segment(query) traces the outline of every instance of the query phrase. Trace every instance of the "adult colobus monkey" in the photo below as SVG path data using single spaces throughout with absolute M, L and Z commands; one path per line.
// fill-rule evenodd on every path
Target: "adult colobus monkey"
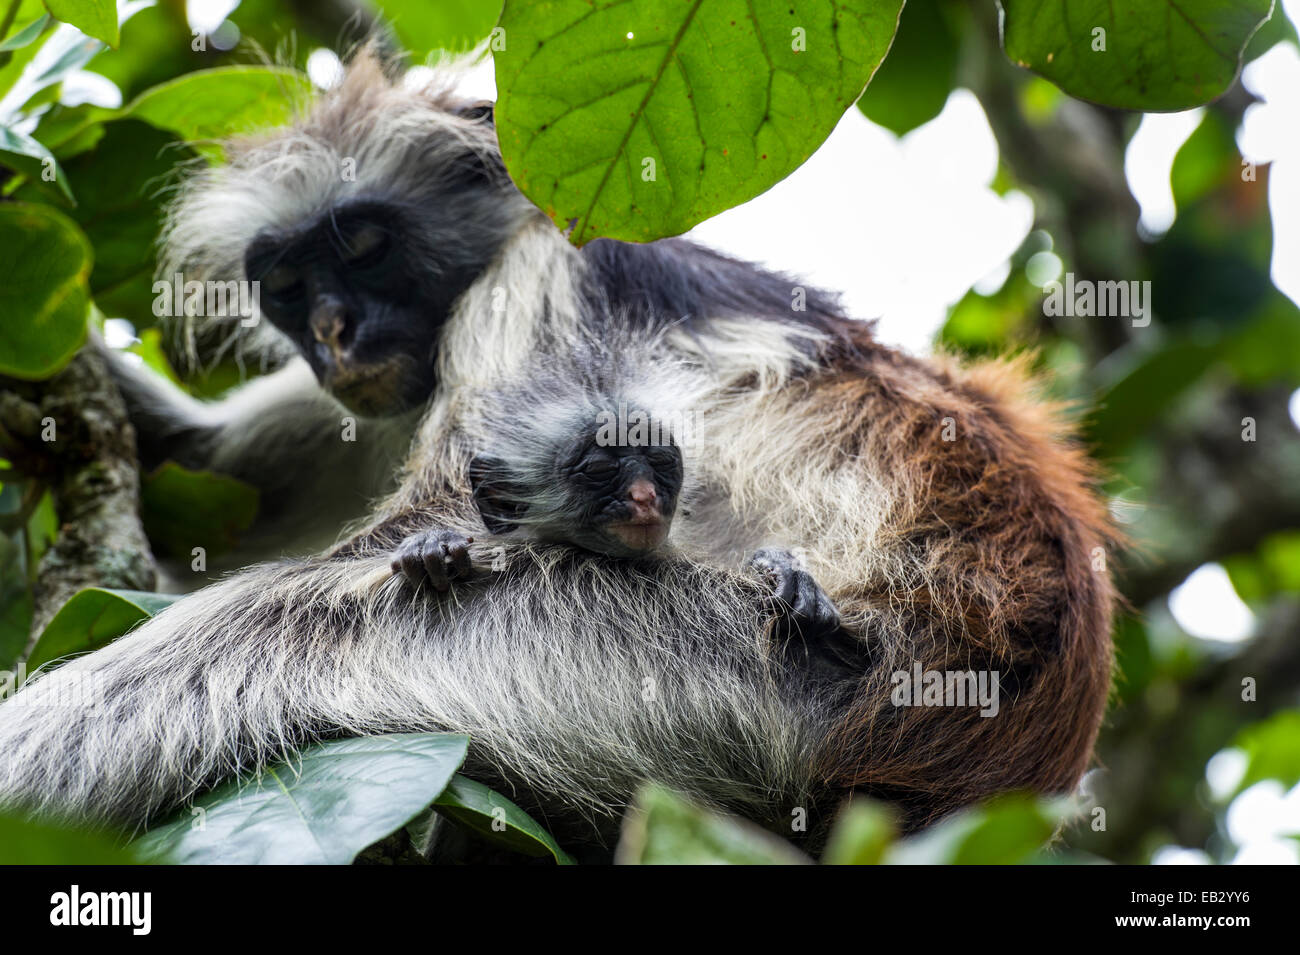
M 1084 455 L 1069 444 L 1054 411 L 1029 395 L 1020 365 L 917 360 L 882 346 L 822 294 L 676 239 L 640 246 L 599 240 L 577 250 L 513 188 L 502 171 L 488 112 L 437 88 L 408 91 L 365 58 L 294 127 L 232 146 L 229 163 L 198 175 L 181 194 L 170 219 L 164 269 L 200 277 L 261 279 L 266 316 L 291 339 L 335 398 L 366 415 L 402 411 L 430 397 L 398 486 L 364 529 L 322 557 L 256 566 L 181 600 L 124 639 L 42 676 L 0 707 L 0 793 L 6 803 L 140 824 L 228 774 L 259 765 L 319 736 L 444 728 L 471 734 L 470 773 L 513 794 L 568 838 L 605 837 L 632 790 L 647 777 L 788 832 L 795 808 L 806 808 L 814 832 L 851 791 L 894 800 L 912 827 L 987 794 L 1015 788 L 1067 791 L 1084 771 L 1108 693 L 1112 588 L 1104 568 L 1108 523 Z M 693 461 L 713 503 L 677 516 L 677 558 L 641 563 L 530 543 L 509 546 L 501 571 L 456 587 L 446 600 L 405 586 L 389 567 L 393 549 L 429 526 L 458 528 L 481 540 L 460 426 L 480 395 L 604 328 L 635 331 L 684 373 L 683 400 L 704 422 Z M 770 651 L 773 621 L 747 560 L 771 543 L 799 549 L 855 639 L 861 666 L 848 682 Z M 902 705 L 895 674 L 997 670 L 1002 693 L 996 717 L 974 706 Z M 301 415 L 287 421 L 270 405 L 257 443 L 242 443 L 248 474 L 277 442 L 315 427 Z M 82 678 L 101 690 L 98 709 L 49 710 Z

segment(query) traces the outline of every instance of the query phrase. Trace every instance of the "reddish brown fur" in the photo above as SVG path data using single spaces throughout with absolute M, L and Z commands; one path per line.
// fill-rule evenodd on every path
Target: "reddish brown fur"
M 1107 548 L 1118 541 L 1096 489 L 1097 468 L 1072 439 L 1061 408 L 1034 397 L 1025 359 L 981 362 L 966 368 L 947 358 L 924 363 L 877 346 L 859 332 L 852 358 L 841 362 L 841 372 L 813 391 L 810 419 L 842 420 L 846 453 L 876 456 L 887 474 L 898 475 L 902 502 L 892 516 L 889 547 L 921 564 L 915 580 L 871 579 L 854 592 L 834 594 L 846 616 L 891 608 L 883 632 L 864 634 L 876 664 L 858 687 L 857 700 L 827 745 L 821 759 L 827 784 L 893 798 L 905 806 L 911 827 L 990 794 L 1019 789 L 1055 794 L 1071 790 L 1086 769 L 1103 713 L 1112 669 L 1110 626 L 1115 595 L 1106 569 L 1093 570 L 1094 548 Z M 1000 670 L 1004 693 L 999 715 L 981 718 L 977 707 L 894 707 L 890 674 L 911 669 L 915 660 L 926 670 Z M 942 441 L 942 418 L 955 419 L 956 441 Z

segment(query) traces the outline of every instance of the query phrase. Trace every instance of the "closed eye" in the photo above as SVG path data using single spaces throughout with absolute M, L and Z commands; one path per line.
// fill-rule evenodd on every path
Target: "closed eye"
M 586 460 L 583 464 L 581 469 L 583 474 L 591 478 L 604 479 L 614 476 L 619 470 L 618 462 L 606 457 L 594 457 Z
M 346 240 L 341 251 L 344 262 L 351 267 L 363 268 L 377 264 L 386 258 L 391 246 L 391 239 L 387 231 L 376 225 L 366 225 L 353 232 Z
M 298 270 L 290 266 L 281 264 L 273 267 L 260 278 L 260 290 L 278 299 L 288 300 L 296 297 L 303 289 L 302 277 Z

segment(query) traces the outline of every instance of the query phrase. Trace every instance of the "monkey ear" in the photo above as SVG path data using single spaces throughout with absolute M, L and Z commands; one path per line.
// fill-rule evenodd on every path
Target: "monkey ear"
M 503 468 L 500 462 L 484 456 L 476 456 L 469 462 L 468 473 L 474 502 L 489 533 L 503 535 L 513 531 L 528 507 L 519 501 L 519 495 L 511 493 L 511 483 L 503 477 Z
M 494 102 L 486 100 L 482 100 L 457 109 L 457 115 L 473 121 L 483 121 L 489 125 L 494 124 Z

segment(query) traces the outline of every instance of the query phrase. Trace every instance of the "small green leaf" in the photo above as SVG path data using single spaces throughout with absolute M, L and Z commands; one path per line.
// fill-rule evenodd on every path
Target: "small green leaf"
M 147 833 L 134 844 L 145 857 L 183 864 L 349 864 L 362 850 L 410 822 L 442 792 L 465 758 L 469 737 L 454 734 L 418 733 L 335 740 L 308 747 L 294 760 L 230 782 L 198 800 L 193 810 L 182 810 L 175 819 Z
M 310 93 L 310 84 L 304 74 L 293 69 L 233 66 L 190 73 L 146 90 L 123 109 L 121 116 L 138 118 L 189 141 L 212 140 L 266 126 L 283 123 L 291 117 L 294 102 Z
M 897 24 L 902 0 L 849 0 L 834 4 L 800 0 L 648 0 L 632 4 L 616 0 L 507 0 L 501 21 L 505 48 L 495 54 L 498 139 L 513 182 L 580 245 L 601 236 L 640 242 L 682 233 L 701 221 L 762 193 L 804 163 L 861 93 L 887 50 Z
M 38 141 L 27 135 L 5 126 L 0 126 L 0 165 L 6 165 L 20 173 L 35 185 L 44 190 L 55 189 L 70 203 L 75 203 L 66 175 L 50 151 Z
M 897 843 L 886 852 L 884 860 L 887 864 L 968 864 L 983 865 L 1016 864 L 1031 860 L 1050 839 L 1058 823 L 1056 809 L 1050 804 L 1026 795 L 1009 795 L 952 815 L 928 830 Z
M 873 122 L 901 135 L 938 116 L 956 82 L 960 38 L 949 19 L 965 12 L 946 0 L 908 0 L 903 10 L 897 34 L 886 58 L 856 105 Z
M 887 806 L 861 799 L 855 799 L 837 818 L 822 860 L 824 864 L 839 865 L 880 865 L 885 852 L 897 834 L 895 815 Z
M 573 861 L 541 826 L 514 803 L 482 784 L 458 774 L 433 804 L 438 812 L 510 848 L 530 856 L 541 856 L 549 853 L 559 865 L 573 865 Z
M 80 591 L 65 603 L 46 626 L 27 661 L 28 672 L 32 673 L 40 667 L 71 654 L 90 651 L 108 644 L 175 601 L 175 596 L 138 591 L 89 588 Z
M 116 0 L 45 0 L 45 4 L 53 16 L 76 27 L 88 36 L 95 38 L 114 48 L 119 44 L 119 26 Z
M 1158 0 L 1118 4 L 1103 0 L 1000 0 L 1003 11 L 1003 43 L 1007 56 L 1018 65 L 1044 76 L 1073 96 L 1107 106 L 1150 111 L 1177 111 L 1204 104 L 1222 94 L 1237 76 L 1244 47 L 1269 14 L 1273 0 Z
M 788 843 L 746 821 L 705 810 L 662 788 L 649 785 L 640 791 L 624 819 L 622 835 L 616 853 L 618 864 L 705 864 L 768 865 L 805 864 L 812 861 Z
M 14 106 L 9 115 L 0 115 L 0 120 L 11 122 L 15 113 L 20 112 L 38 97 L 45 103 L 57 98 L 52 88 L 106 48 L 104 44 L 75 30 L 48 32 L 42 42 L 29 44 L 17 50 L 0 56 L 0 89 L 5 91 L 4 99 Z M 39 52 L 42 66 L 39 72 L 27 69 Z
M 134 852 L 121 846 L 110 837 L 101 833 L 86 832 L 8 815 L 0 815 L 0 865 L 132 865 L 140 861 Z
M 0 52 L 8 52 L 22 48 L 34 42 L 40 35 L 52 19 L 48 14 L 44 14 L 26 26 L 0 42 Z
M 192 471 L 168 460 L 144 478 L 141 493 L 141 513 L 146 532 L 157 550 L 179 559 L 189 560 L 195 547 L 202 547 L 211 556 L 228 551 L 237 544 L 240 534 L 251 525 L 258 511 L 259 497 L 257 489 L 235 478 L 206 471 Z
M 92 267 L 91 246 L 78 228 L 62 214 L 47 206 L 8 202 L 0 206 L 0 300 L 0 373 L 26 379 L 45 379 L 63 367 L 85 340 L 89 301 L 86 283 Z

